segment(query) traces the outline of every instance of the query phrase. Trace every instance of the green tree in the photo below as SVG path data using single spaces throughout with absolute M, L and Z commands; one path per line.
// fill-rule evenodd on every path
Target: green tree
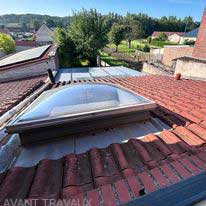
M 0 33 L 0 49 L 1 47 L 6 54 L 12 53 L 15 49 L 15 43 L 11 36 L 3 33 Z
M 69 35 L 67 30 L 62 28 L 56 28 L 54 32 L 54 41 L 58 48 L 58 52 L 60 61 L 60 65 L 63 67 L 71 67 L 73 62 L 77 59 L 78 55 L 76 48 L 73 41 L 72 41 L 70 36 Z
M 40 27 L 41 25 L 39 21 L 35 20 L 32 22 L 32 25 L 36 32 Z
M 143 30 L 140 23 L 138 22 L 140 21 L 136 21 L 132 19 L 129 19 L 125 21 L 125 38 L 128 42 L 128 48 L 131 48 L 131 43 L 132 41 L 142 37 L 143 35 Z
M 150 44 L 151 44 L 152 40 L 152 37 L 150 35 L 147 39 L 147 43 Z
M 164 41 L 168 40 L 168 38 L 166 34 L 164 33 L 160 33 L 156 39 L 156 40 L 160 41 Z
M 123 25 L 116 23 L 114 23 L 112 27 L 110 33 L 109 31 L 109 36 L 110 42 L 115 44 L 116 48 L 116 52 L 118 52 L 118 47 L 121 42 L 124 38 L 124 32 L 125 30 Z
M 83 57 L 88 59 L 91 65 L 96 65 L 96 58 L 98 54 L 99 56 L 99 51 L 106 46 L 107 42 L 107 26 L 105 20 L 105 18 L 99 13 L 95 10 L 92 9 L 88 11 L 83 9 L 83 10 L 79 12 L 74 14 L 72 21 L 69 27 L 69 34 L 71 38 L 75 44 L 77 51 L 83 55 Z
M 21 24 L 23 30 L 25 33 L 28 29 L 27 24 L 25 22 Z
M 50 28 L 55 27 L 55 22 L 52 18 L 48 17 L 46 20 L 46 25 Z

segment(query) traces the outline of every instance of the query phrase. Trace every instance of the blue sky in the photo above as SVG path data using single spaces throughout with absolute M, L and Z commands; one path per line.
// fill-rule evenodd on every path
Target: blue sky
M 73 11 L 78 10 L 82 8 L 95 8 L 99 11 L 103 13 L 107 13 L 110 11 L 116 12 L 122 14 L 126 14 L 127 12 L 134 13 L 143 12 L 154 17 L 159 17 L 164 16 L 175 15 L 182 18 L 189 15 L 193 16 L 195 20 L 200 20 L 204 6 L 206 6 L 206 0 L 0 0 L 0 14 L 21 13 L 34 13 L 54 15 L 61 16 L 71 15 Z

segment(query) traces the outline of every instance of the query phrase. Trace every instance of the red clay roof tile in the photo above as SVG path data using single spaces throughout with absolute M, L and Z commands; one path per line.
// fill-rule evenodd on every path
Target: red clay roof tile
M 43 75 L 43 76 L 34 77 L 17 80 L 8 82 L 0 83 L 0 115 L 1 115 L 16 105 L 41 86 L 43 85 L 45 80 L 46 80 L 47 76 Z
M 61 198 L 81 197 L 82 201 L 84 197 L 93 199 L 93 205 L 98 205 L 101 201 L 105 205 L 116 205 L 127 201 L 138 196 L 141 188 L 145 188 L 148 193 L 177 182 L 181 179 L 186 179 L 206 170 L 206 157 L 204 151 L 206 124 L 202 115 L 199 115 L 198 111 L 205 108 L 205 95 L 206 83 L 201 81 L 183 80 L 177 81 L 170 77 L 154 76 L 146 76 L 144 77 L 133 77 L 118 79 L 105 78 L 93 80 L 99 82 L 110 82 L 124 86 L 140 94 L 157 101 L 159 108 L 153 112 L 154 117 L 158 117 L 173 127 L 172 131 L 164 131 L 157 135 L 150 134 L 140 139 L 133 139 L 123 144 L 113 144 L 106 148 L 100 149 L 94 148 L 83 154 L 70 154 L 60 160 L 47 160 L 43 161 L 37 165 L 37 169 L 31 168 L 14 168 L 8 171 L 7 175 L 2 175 L 3 180 L 0 189 L 0 196 L 2 199 L 10 196 L 28 198 L 28 194 L 32 196 L 45 196 L 54 195 L 57 199 L 61 192 Z M 51 179 L 45 175 L 54 171 Z M 63 84 L 56 84 L 51 86 L 53 88 Z M 191 111 L 197 114 L 196 116 L 192 115 Z M 20 186 L 20 182 L 25 184 Z M 15 187 L 10 187 L 15 183 Z M 24 175 L 24 179 L 20 173 Z

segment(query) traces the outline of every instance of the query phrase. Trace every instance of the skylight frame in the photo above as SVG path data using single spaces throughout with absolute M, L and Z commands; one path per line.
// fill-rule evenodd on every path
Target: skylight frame
M 93 111 L 74 114 L 63 115 L 59 117 L 46 117 L 46 118 L 27 121 L 22 122 L 18 122 L 19 118 L 26 112 L 36 104 L 38 104 L 38 98 L 44 94 L 44 95 L 51 90 L 47 91 L 45 91 L 34 101 L 26 108 L 12 121 L 6 126 L 8 133 L 18 133 L 20 134 L 25 132 L 26 131 L 36 130 L 39 129 L 48 128 L 54 126 L 59 126 L 68 124 L 73 123 L 84 122 L 103 118 L 126 115 L 133 112 L 137 113 L 138 112 L 143 112 L 151 110 L 157 107 L 155 102 L 148 99 L 143 96 L 139 95 L 133 91 L 122 86 L 111 83 L 97 82 L 84 82 L 82 83 L 75 83 L 75 85 L 95 84 L 107 85 L 120 89 L 138 96 L 144 99 L 149 102 L 131 104 L 126 106 L 122 106 L 117 108 L 112 108 Z M 73 86 L 74 86 L 74 84 L 70 84 L 72 85 L 67 85 L 68 87 Z

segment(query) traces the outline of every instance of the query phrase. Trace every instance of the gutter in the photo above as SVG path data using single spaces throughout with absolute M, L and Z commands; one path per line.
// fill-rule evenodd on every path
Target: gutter
M 21 110 L 22 110 L 22 108 L 26 106 L 28 103 L 32 101 L 38 96 L 49 86 L 50 82 L 48 82 L 48 79 L 45 84 L 37 90 L 31 95 L 25 99 L 17 105 L 10 110 L 3 114 L 0 118 L 0 127 L 6 122 L 10 119 Z

